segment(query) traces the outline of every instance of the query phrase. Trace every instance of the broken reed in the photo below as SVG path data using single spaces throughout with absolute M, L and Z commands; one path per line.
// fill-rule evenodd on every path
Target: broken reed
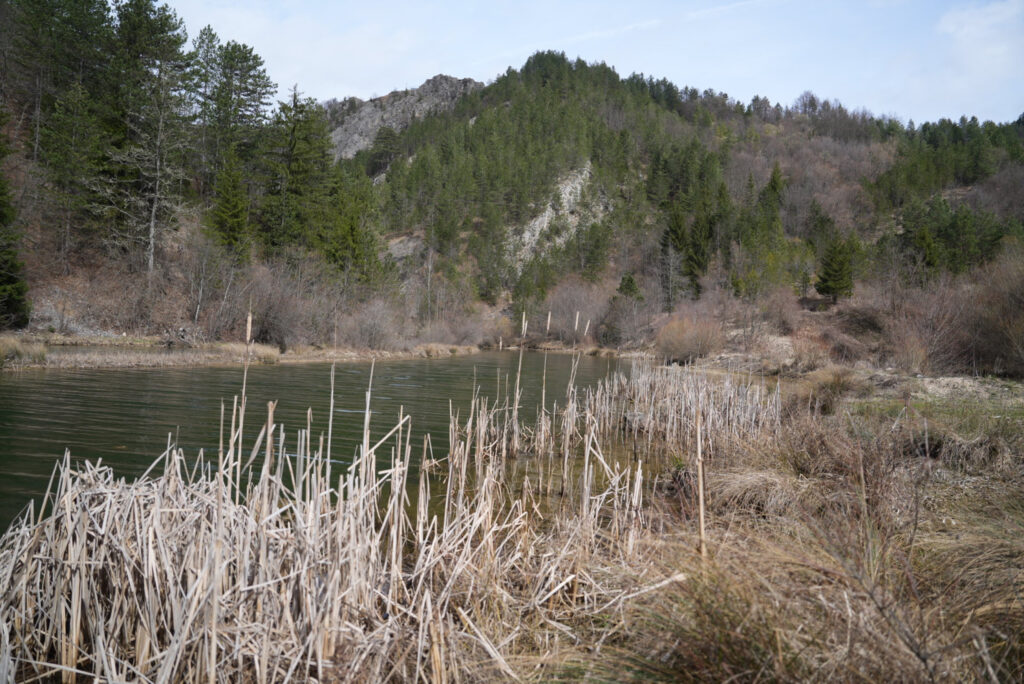
M 450 452 L 443 465 L 442 519 L 430 514 L 431 484 L 426 467 L 418 468 L 415 505 L 408 500 L 412 467 L 411 418 L 402 414 L 386 436 L 373 441 L 369 429 L 370 393 L 368 389 L 362 445 L 355 460 L 340 472 L 330 457 L 331 430 L 315 439 L 310 423 L 297 432 L 294 453 L 285 453 L 285 433 L 274 421 L 274 404 L 253 447 L 242 447 L 246 394 L 233 402 L 228 432 L 214 460 L 202 456 L 189 466 L 181 449 L 170 446 L 143 476 L 129 483 L 99 463 L 73 468 L 68 453 L 60 463 L 38 521 L 30 508 L 0 539 L 0 682 L 50 679 L 132 681 L 450 681 L 517 678 L 523 663 L 577 643 L 582 633 L 633 598 L 678 577 L 638 590 L 640 541 L 650 535 L 643 509 L 645 447 L 691 439 L 702 420 L 711 446 L 715 432 L 746 434 L 778 427 L 778 397 L 755 386 L 711 382 L 699 374 L 637 365 L 630 376 L 619 374 L 581 395 L 571 382 L 562 409 L 540 410 L 532 428 L 518 421 L 519 388 L 501 404 L 476 396 L 465 419 L 451 415 Z M 526 461 L 526 476 L 513 482 L 509 461 Z

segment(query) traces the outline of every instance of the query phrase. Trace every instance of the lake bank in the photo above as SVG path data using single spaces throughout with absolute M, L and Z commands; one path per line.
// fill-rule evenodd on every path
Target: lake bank
M 160 336 L 66 335 L 55 333 L 10 333 L 0 336 L 0 371 L 47 368 L 52 369 L 92 369 L 241 366 L 248 360 L 254 364 L 287 364 L 447 358 L 489 351 L 518 351 L 518 344 L 486 345 L 465 345 L 433 342 L 421 343 L 402 349 L 374 349 L 301 345 L 283 351 L 272 345 L 253 343 L 248 348 L 241 342 L 189 342 Z M 633 349 L 625 350 L 589 345 L 576 347 L 552 342 L 539 344 L 530 343 L 525 347 L 527 351 L 557 354 L 580 354 L 599 357 L 643 358 L 651 354 L 645 350 Z
M 433 358 L 443 358 L 477 353 L 481 350 L 478 346 L 428 343 L 418 345 L 406 350 L 380 350 L 305 346 L 282 351 L 271 345 L 254 343 L 248 346 L 239 342 L 190 343 L 153 336 L 142 337 L 114 336 L 73 336 L 31 333 L 3 336 L 7 363 L 0 363 L 1 370 L 36 369 L 92 369 L 241 366 L 248 361 L 253 364 L 344 362 Z

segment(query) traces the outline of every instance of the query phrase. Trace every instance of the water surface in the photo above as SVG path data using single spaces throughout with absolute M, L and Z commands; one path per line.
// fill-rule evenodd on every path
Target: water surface
M 74 461 L 101 459 L 119 475 L 131 477 L 141 474 L 165 449 L 169 438 L 193 459 L 201 448 L 214 455 L 218 444 L 221 402 L 225 403 L 228 422 L 233 398 L 241 392 L 242 368 L 161 368 L 157 369 L 33 370 L 0 374 L 0 531 L 31 501 L 44 493 L 54 466 L 68 448 Z M 449 406 L 465 415 L 476 383 L 481 394 L 492 398 L 513 391 L 519 356 L 513 352 L 490 352 L 446 359 L 388 361 L 375 363 L 371 409 L 373 434 L 378 438 L 394 425 L 401 410 L 412 416 L 414 455 L 420 455 L 423 435 L 430 432 L 435 458 L 446 455 Z M 296 429 L 306 427 L 307 409 L 312 409 L 314 438 L 327 430 L 330 401 L 330 364 L 284 364 L 249 368 L 246 443 L 251 447 L 260 426 L 266 419 L 266 402 L 276 400 L 275 420 L 285 426 L 287 449 L 294 450 Z M 349 461 L 361 440 L 365 395 L 370 378 L 370 363 L 349 363 L 336 365 L 333 459 Z M 523 354 L 523 414 L 528 419 L 540 403 L 546 363 L 546 403 L 563 402 L 573 359 L 568 354 Z M 582 357 L 579 361 L 576 386 L 592 385 L 621 362 L 604 358 Z

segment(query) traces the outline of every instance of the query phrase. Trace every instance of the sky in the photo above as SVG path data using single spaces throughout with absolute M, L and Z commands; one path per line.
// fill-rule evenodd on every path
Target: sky
M 669 80 L 678 85 L 721 91 L 746 104 L 756 94 L 787 107 L 806 90 L 846 106 L 917 123 L 965 115 L 998 122 L 1013 121 L 1024 112 L 1024 0 L 877 0 L 808 2 L 800 0 L 615 0 L 485 0 L 478 2 L 279 0 L 167 0 L 186 24 L 191 39 L 208 23 L 222 39 L 246 43 L 264 58 L 268 73 L 284 93 L 296 84 L 303 94 L 323 100 L 353 96 L 365 99 L 418 85 L 438 73 L 489 82 L 509 68 L 519 68 L 536 50 L 562 50 L 568 57 L 609 64 L 623 77 L 635 72 Z

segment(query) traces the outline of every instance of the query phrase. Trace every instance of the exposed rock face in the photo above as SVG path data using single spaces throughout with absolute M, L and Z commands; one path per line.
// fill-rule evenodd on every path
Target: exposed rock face
M 574 235 L 580 226 L 601 218 L 610 208 L 596 201 L 588 201 L 584 194 L 592 174 L 591 162 L 587 161 L 581 169 L 573 170 L 560 180 L 556 188 L 558 203 L 548 203 L 539 215 L 522 226 L 511 227 L 508 248 L 517 273 L 521 273 L 530 258 L 538 253 L 542 242 L 549 243 L 548 249 L 561 247 Z
M 459 98 L 466 94 L 483 87 L 482 83 L 469 79 L 458 79 L 444 75 L 436 75 L 417 88 L 403 91 L 395 91 L 384 96 L 366 101 L 351 98 L 339 103 L 335 101 L 327 104 L 332 120 L 339 122 L 332 132 L 332 139 L 336 158 L 351 158 L 358 152 L 371 146 L 379 129 L 387 125 L 397 131 L 404 129 L 411 121 L 439 111 L 450 110 Z

